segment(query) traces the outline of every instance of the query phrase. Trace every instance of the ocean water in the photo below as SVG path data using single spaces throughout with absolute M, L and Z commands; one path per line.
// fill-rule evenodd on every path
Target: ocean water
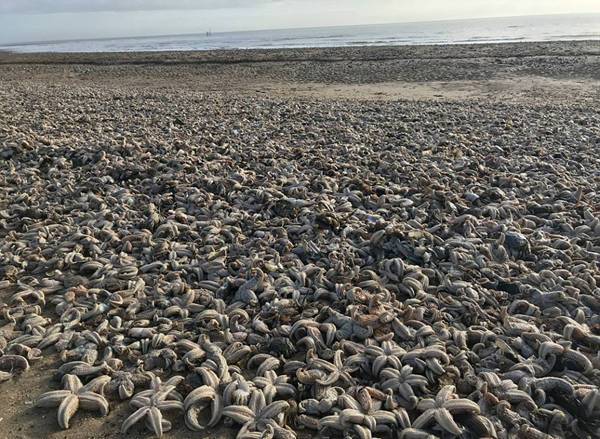
M 0 46 L 0 50 L 23 52 L 128 52 L 151 51 L 179 51 L 225 49 L 275 48 L 328 47 L 378 45 L 453 44 L 577 40 L 600 40 L 600 14 L 562 15 L 515 17 L 428 22 L 312 28 L 235 32 L 213 32 L 209 36 L 205 32 L 197 34 L 128 38 L 51 42 L 5 46 Z

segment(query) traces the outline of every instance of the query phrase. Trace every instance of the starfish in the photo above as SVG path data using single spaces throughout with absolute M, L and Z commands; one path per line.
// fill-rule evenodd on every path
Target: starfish
M 319 358 L 312 359 L 310 362 L 311 369 L 323 370 L 329 372 L 329 375 L 322 379 L 317 379 L 316 382 L 324 386 L 334 385 L 337 381 L 341 380 L 351 386 L 355 384 L 354 378 L 350 375 L 358 370 L 358 367 L 354 367 L 346 366 L 342 360 L 343 350 L 337 350 L 334 355 L 333 364 Z
M 365 349 L 365 354 L 374 358 L 372 366 L 372 371 L 375 376 L 379 376 L 379 374 L 385 366 L 389 366 L 392 368 L 399 370 L 402 366 L 400 360 L 401 356 L 407 352 L 395 343 L 391 341 L 382 341 L 381 347 L 375 346 L 367 346 Z
M 180 384 L 184 379 L 182 376 L 173 376 L 163 383 L 161 379 L 150 372 L 148 374 L 151 378 L 150 385 L 150 389 L 145 390 L 138 393 L 133 397 L 132 404 L 136 398 L 150 397 L 151 395 L 165 391 L 166 389 L 170 389 L 168 396 L 175 400 L 182 401 L 183 399 L 182 395 L 176 390 L 176 386 Z
M 134 413 L 129 416 L 124 422 L 121 429 L 123 435 L 134 425 L 144 418 L 146 427 L 153 432 L 158 438 L 162 437 L 163 432 L 171 430 L 171 422 L 163 418 L 162 411 L 173 410 L 183 410 L 183 403 L 175 399 L 168 399 L 173 393 L 175 387 L 172 385 L 162 385 L 159 390 L 150 389 L 152 393 L 148 396 L 139 396 L 147 391 L 141 392 L 134 396 L 130 402 L 130 406 L 137 409 Z
M 234 373 L 232 381 L 224 388 L 223 392 L 224 406 L 235 405 L 247 405 L 251 395 L 255 388 L 254 382 L 248 381 L 240 374 Z
M 118 394 L 119 398 L 122 400 L 128 399 L 132 397 L 136 386 L 146 383 L 150 380 L 149 376 L 142 373 L 135 373 L 124 371 L 116 371 L 113 375 L 112 380 L 108 383 L 107 390 L 110 392 Z
M 320 423 L 320 429 L 331 428 L 340 431 L 347 435 L 353 430 L 357 433 L 360 438 L 371 438 L 371 432 L 376 430 L 377 422 L 375 417 L 363 413 L 359 410 L 350 408 L 346 408 L 335 414 L 321 418 Z
M 192 430 L 197 431 L 201 431 L 208 427 L 214 427 L 221 419 L 223 408 L 223 398 L 218 390 L 219 382 L 215 374 L 207 368 L 208 373 L 204 373 L 205 380 L 208 385 L 203 385 L 191 391 L 184 400 L 185 420 L 187 426 Z M 211 417 L 206 426 L 201 425 L 197 416 L 210 404 L 211 408 Z
M 0 382 L 3 382 L 9 380 L 17 374 L 25 371 L 29 368 L 29 364 L 28 360 L 24 357 L 20 355 L 5 355 L 0 356 Z
M 45 393 L 41 396 L 37 402 L 37 407 L 58 407 L 57 419 L 59 424 L 62 429 L 68 429 L 70 420 L 80 407 L 85 410 L 96 410 L 100 412 L 101 416 L 107 415 L 109 411 L 108 403 L 102 394 L 104 386 L 110 381 L 110 377 L 106 376 L 101 376 L 94 379 L 84 386 L 78 377 L 74 375 L 67 374 L 63 377 L 62 382 L 64 389 Z
M 396 390 L 401 398 L 401 402 L 404 402 L 403 406 L 410 409 L 414 408 L 416 406 L 418 399 L 415 395 L 413 388 L 419 389 L 423 392 L 427 391 L 426 387 L 428 383 L 427 379 L 423 376 L 418 374 L 413 374 L 413 368 L 407 365 L 398 370 L 391 368 L 386 368 L 381 371 L 381 378 L 385 380 L 381 385 L 384 390 L 389 389 Z
M 261 436 L 259 432 L 264 430 L 268 424 L 273 428 L 277 437 L 288 436 L 291 432 L 280 426 L 283 415 L 290 407 L 286 401 L 276 401 L 267 405 L 263 392 L 257 390 L 253 390 L 248 406 L 238 405 L 231 405 L 223 409 L 222 414 L 237 423 L 243 425 L 237 435 L 237 439 L 256 439 Z
M 453 414 L 480 414 L 480 408 L 476 403 L 468 399 L 458 398 L 455 392 L 455 386 L 449 385 L 441 388 L 435 398 L 427 398 L 420 401 L 417 405 L 417 409 L 423 412 L 413 423 L 412 427 L 418 429 L 423 429 L 432 422 L 436 422 L 442 429 L 456 436 L 461 435 L 463 430 L 456 424 L 453 418 Z
M 265 396 L 266 402 L 269 405 L 277 395 L 285 399 L 293 398 L 296 394 L 296 390 L 294 386 L 288 383 L 288 377 L 284 375 L 278 376 L 276 372 L 270 370 L 265 372 L 265 377 L 254 377 L 253 382 L 260 388 L 261 388 Z

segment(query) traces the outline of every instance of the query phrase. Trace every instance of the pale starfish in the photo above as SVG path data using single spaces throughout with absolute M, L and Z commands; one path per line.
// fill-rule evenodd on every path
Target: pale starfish
M 203 385 L 191 391 L 184 400 L 185 420 L 186 425 L 192 430 L 197 431 L 201 431 L 208 427 L 214 427 L 221 419 L 223 407 L 223 399 L 217 388 L 207 385 Z M 206 426 L 202 425 L 198 420 L 199 414 L 209 406 L 211 407 L 211 417 Z
M 174 386 L 168 385 L 162 385 L 160 390 L 154 391 L 150 396 L 141 396 L 138 393 L 130 402 L 130 406 L 138 409 L 125 420 L 120 431 L 124 434 L 134 425 L 144 418 L 146 427 L 153 432 L 158 438 L 162 437 L 163 432 L 171 430 L 171 423 L 163 417 L 162 411 L 175 410 L 183 410 L 183 403 L 175 399 L 168 399 L 174 390 Z
M 172 399 L 183 401 L 182 395 L 176 390 L 176 386 L 177 386 L 185 379 L 181 376 L 173 376 L 163 383 L 161 379 L 153 374 L 151 373 L 147 373 L 151 378 L 150 385 L 150 389 L 145 390 L 138 393 L 133 397 L 132 404 L 134 404 L 136 398 L 145 397 L 149 397 L 154 394 L 158 393 L 162 393 L 166 389 L 170 389 L 168 396 Z
M 248 405 L 248 402 L 252 393 L 256 389 L 253 381 L 248 381 L 241 374 L 234 373 L 232 381 L 226 385 L 223 391 L 224 406 L 237 405 Z
M 318 358 L 312 359 L 309 364 L 310 368 L 324 371 L 330 374 L 323 379 L 317 379 L 316 382 L 324 386 L 334 385 L 336 383 L 340 380 L 344 381 L 348 385 L 354 385 L 355 381 L 351 374 L 357 371 L 359 367 L 356 367 L 345 365 L 342 359 L 343 351 L 337 350 L 334 355 L 333 364 L 325 360 Z
M 276 436 L 289 436 L 290 431 L 281 426 L 283 415 L 289 408 L 289 404 L 284 401 L 276 401 L 267 405 L 265 399 L 264 394 L 258 390 L 253 390 L 248 406 L 236 405 L 232 405 L 224 408 L 222 414 L 239 424 L 243 425 L 237 435 L 237 439 L 255 439 L 261 436 L 259 432 L 265 430 L 266 426 L 270 425 L 274 428 Z
M 384 367 L 389 366 L 394 369 L 399 369 L 402 367 L 400 359 L 406 352 L 404 349 L 392 341 L 383 341 L 380 346 L 367 346 L 365 349 L 365 354 L 374 358 L 372 366 L 372 374 L 377 377 Z
M 265 377 L 254 377 L 253 382 L 260 388 L 261 388 L 265 396 L 266 402 L 269 405 L 277 395 L 284 399 L 294 398 L 296 391 L 294 386 L 288 383 L 288 377 L 284 375 L 278 376 L 276 372 L 271 370 L 265 372 Z
M 435 421 L 443 430 L 457 436 L 462 434 L 462 430 L 456 423 L 453 418 L 453 414 L 480 414 L 480 407 L 476 403 L 468 399 L 459 398 L 455 393 L 455 387 L 451 385 L 442 387 L 434 399 L 428 398 L 421 400 L 417 405 L 417 409 L 424 412 L 413 422 L 412 428 L 423 429 Z
M 381 388 L 385 390 L 389 389 L 396 390 L 400 397 L 403 406 L 410 409 L 414 408 L 417 404 L 418 398 L 415 396 L 414 389 L 419 389 L 422 393 L 427 391 L 426 387 L 428 383 L 426 377 L 418 374 L 413 374 L 413 368 L 407 365 L 398 370 L 393 368 L 386 368 L 381 371 L 380 379 L 384 380 L 381 384 Z
M 86 410 L 96 410 L 100 412 L 101 416 L 107 415 L 109 411 L 108 403 L 102 394 L 104 386 L 110 381 L 110 376 L 101 376 L 94 379 L 84 386 L 78 377 L 74 375 L 67 374 L 62 378 L 63 390 L 51 391 L 43 394 L 36 403 L 37 407 L 58 407 L 57 419 L 61 428 L 65 429 L 69 429 L 69 421 L 79 408 Z
M 151 378 L 146 374 L 140 373 L 135 373 L 124 371 L 117 371 L 113 374 L 111 382 L 107 386 L 107 392 L 116 393 L 122 401 L 123 400 L 132 398 L 136 385 L 146 384 Z
M 374 416 L 365 414 L 359 410 L 350 408 L 346 408 L 335 414 L 321 418 L 320 423 L 320 428 L 323 429 L 331 428 L 343 432 L 345 436 L 349 436 L 353 430 L 361 438 L 371 438 L 371 432 L 376 431 L 377 425 L 377 421 Z

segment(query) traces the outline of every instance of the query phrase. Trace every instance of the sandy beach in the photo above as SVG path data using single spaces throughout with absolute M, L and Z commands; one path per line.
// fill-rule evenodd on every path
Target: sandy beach
M 115 438 L 134 409 L 107 385 L 104 391 L 110 410 L 105 418 L 92 411 L 77 411 L 66 431 L 58 426 L 56 408 L 35 407 L 42 393 L 62 388 L 60 377 L 74 373 L 85 383 L 98 376 L 118 377 L 116 371 L 184 377 L 177 387 L 183 398 L 205 378 L 196 368 L 207 368 L 220 375 L 219 393 L 232 379 L 253 380 L 264 391 L 256 369 L 274 359 L 273 373 L 295 388 L 295 395 L 284 397 L 287 431 L 305 437 L 359 436 L 376 424 L 372 437 L 422 437 L 413 429 L 448 438 L 457 424 L 466 437 L 598 437 L 600 364 L 600 45 L 597 41 L 512 44 L 164 53 L 73 54 L 0 54 L 0 351 L 28 359 L 26 370 L 2 359 L 0 438 Z M 366 391 L 378 410 L 405 413 L 413 427 L 386 420 L 362 405 L 355 425 L 332 419 L 349 405 L 314 414 L 303 401 L 321 398 L 318 379 L 362 402 Z M 180 411 L 164 413 L 173 426 L 163 437 L 234 437 L 240 426 L 229 420 L 203 432 L 190 432 Z M 446 424 L 423 418 L 428 402 L 453 386 L 450 398 L 464 403 Z M 400 363 L 426 382 L 411 398 L 397 397 L 402 392 L 385 384 Z M 338 354 L 352 383 L 331 377 Z M 126 437 L 152 437 L 142 421 L 130 429 Z M 198 345 L 203 358 L 188 360 L 186 340 Z M 334 424 L 311 429 L 311 418 Z M 278 349 L 288 340 L 295 348 L 293 353 Z M 375 354 L 394 344 L 395 353 Z M 395 436 L 402 428 L 416 435 Z M 148 389 L 149 378 L 134 391 Z M 231 370 L 221 371 L 221 358 Z

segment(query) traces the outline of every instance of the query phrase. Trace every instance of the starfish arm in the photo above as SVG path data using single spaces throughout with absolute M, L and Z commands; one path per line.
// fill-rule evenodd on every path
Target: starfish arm
M 118 389 L 118 394 L 120 399 L 123 400 L 131 398 L 133 394 L 135 389 L 135 385 L 134 384 L 130 379 L 119 384 Z
M 245 424 L 255 418 L 255 414 L 248 406 L 235 405 L 231 405 L 224 408 L 222 412 L 222 415 L 230 418 L 239 424 Z
M 320 369 L 331 372 L 336 370 L 337 368 L 332 364 L 327 361 L 324 360 L 319 358 L 316 358 L 312 360 L 311 359 L 310 366 L 312 369 Z
M 423 413 L 413 422 L 412 427 L 416 428 L 417 429 L 423 429 L 429 425 L 430 423 L 434 421 L 435 411 L 437 410 L 433 409 L 428 409 Z
M 361 425 L 354 425 L 353 427 L 355 432 L 356 432 L 359 439 L 372 439 L 372 435 L 371 430 Z
M 211 417 L 208 423 L 208 427 L 213 427 L 217 425 L 221 419 L 223 410 L 223 399 L 221 395 L 217 394 L 213 400 L 211 406 Z
M 400 357 L 406 354 L 406 350 L 401 347 L 397 346 L 399 347 L 396 347 L 391 350 L 391 354 L 396 357 Z
M 423 387 L 427 386 L 428 382 L 426 378 L 420 375 L 412 374 L 405 379 L 405 380 L 408 384 L 412 386 L 417 387 L 423 386 Z
M 107 401 L 102 395 L 92 392 L 86 392 L 78 394 L 79 400 L 79 404 L 83 410 L 94 410 L 99 411 L 102 416 L 106 416 L 109 411 L 109 406 Z
M 167 411 L 174 410 L 182 411 L 184 410 L 184 406 L 182 402 L 175 400 L 168 400 L 166 401 L 160 401 L 156 403 L 156 407 L 157 407 L 161 410 Z
M 57 417 L 59 425 L 63 429 L 69 429 L 69 422 L 71 418 L 77 411 L 79 407 L 79 398 L 75 394 L 71 394 L 64 399 L 61 403 L 58 409 Z
M 172 425 L 171 422 L 163 418 L 161 422 L 162 429 L 162 433 L 170 431 L 172 429 Z M 145 425 L 147 429 L 151 431 L 153 430 L 153 426 L 152 425 L 149 417 L 145 417 Z
M 137 399 L 140 398 L 148 398 L 155 392 L 153 389 L 149 389 L 147 390 L 141 391 L 134 395 L 132 401 Z
M 68 390 L 59 390 L 47 392 L 40 396 L 40 397 L 36 403 L 36 407 L 42 407 L 46 408 L 59 406 L 63 400 L 67 397 L 73 393 Z
M 342 425 L 346 427 L 350 426 L 354 424 L 358 424 L 362 423 L 365 418 L 365 416 L 360 410 L 356 409 L 345 409 L 340 412 L 339 418 Z
M 248 406 L 254 413 L 258 413 L 267 405 L 265 395 L 264 393 L 255 389 L 252 392 Z
M 286 399 L 293 398 L 296 394 L 296 387 L 291 384 L 286 383 L 282 383 L 275 386 L 277 394 L 281 396 L 282 398 Z
M 388 357 L 388 363 L 394 368 L 399 370 L 403 367 L 402 366 L 400 359 L 397 357 L 392 355 Z
M 364 353 L 370 356 L 375 357 L 385 354 L 383 349 L 381 347 L 375 346 L 367 346 Z
M 197 388 L 188 394 L 184 401 L 184 406 L 186 410 L 196 403 L 203 401 L 209 401 L 215 398 L 216 394 L 215 389 L 206 385 Z
M 417 409 L 421 411 L 426 411 L 432 409 L 436 407 L 436 403 L 433 399 L 429 398 L 425 398 L 418 402 Z
M 139 394 L 135 396 L 134 396 L 129 403 L 130 407 L 135 408 L 139 408 L 151 405 L 151 401 L 150 397 L 145 397 L 147 396 L 140 397 Z
M 466 399 L 457 399 L 455 400 L 450 400 L 444 403 L 443 407 L 453 414 L 462 414 L 466 413 L 475 414 L 480 414 L 480 408 L 478 404 L 473 401 Z
M 279 415 L 284 412 L 289 408 L 289 404 L 285 401 L 275 401 L 264 408 L 259 412 L 259 417 L 263 419 L 273 419 Z
M 337 430 L 343 430 L 345 426 L 342 426 L 339 414 L 335 414 L 337 415 L 331 415 L 321 418 L 319 425 L 321 429 L 328 428 L 333 428 Z
M 277 391 L 275 387 L 270 383 L 269 384 L 269 385 L 264 388 L 263 387 L 262 393 L 264 394 L 265 400 L 265 404 L 270 404 L 274 399 L 277 394 Z
M 279 426 L 276 422 L 272 420 L 268 420 L 266 424 L 266 431 L 264 432 L 265 436 L 261 437 L 261 439 L 266 439 L 274 437 L 278 439 L 296 439 L 297 437 L 296 433 L 289 429 Z
M 455 391 L 455 387 L 451 385 L 447 385 L 443 387 L 442 387 L 440 391 L 438 393 L 435 398 L 436 403 L 440 406 L 447 401 L 451 399 Z
M 258 367 L 257 372 L 256 372 L 258 376 L 264 376 L 264 375 L 267 371 L 279 368 L 280 362 L 278 359 L 272 357 L 267 359 Z
M 150 408 L 146 406 L 139 409 L 129 416 L 123 423 L 121 429 L 121 433 L 124 434 L 134 425 L 146 416 L 150 412 Z
M 82 384 L 79 378 L 75 375 L 70 374 L 66 374 L 62 379 L 62 382 L 64 389 L 69 390 L 74 393 L 78 392 L 82 387 Z
M 158 438 L 162 437 L 163 431 L 163 420 L 161 411 L 158 407 L 152 406 L 154 407 L 150 407 L 148 415 L 148 421 L 152 431 L 153 431 Z
M 409 428 L 411 425 L 410 418 L 407 412 L 404 408 L 398 408 L 394 410 L 395 416 L 401 428 L 406 429 L 404 428 Z
M 110 377 L 106 375 L 102 375 L 93 379 L 79 390 L 84 392 L 88 391 L 98 393 L 102 395 L 104 391 L 104 387 L 111 381 Z
M 219 379 L 215 373 L 210 369 L 206 367 L 200 367 L 199 369 L 198 367 L 198 372 L 202 377 L 205 384 L 215 389 L 219 388 Z
M 271 384 L 271 380 L 265 377 L 255 377 L 253 380 L 253 381 L 258 387 L 263 388 Z
M 387 363 L 387 357 L 384 355 L 380 355 L 373 361 L 372 370 L 372 371 L 375 376 L 379 376 L 380 373 Z
M 201 424 L 198 419 L 200 413 L 206 408 L 206 404 L 195 404 L 186 410 L 185 415 L 185 423 L 188 428 L 193 431 L 203 431 L 206 427 Z
M 393 389 L 391 390 L 397 389 L 400 383 L 398 378 L 391 378 L 381 382 L 381 388 L 384 390 Z
M 412 387 L 408 384 L 404 382 L 403 383 L 399 383 L 398 388 L 398 394 L 406 400 L 410 400 L 411 398 L 415 396 Z M 429 408 L 431 407 L 426 407 Z
M 158 390 L 152 393 L 157 400 L 163 400 L 169 397 L 183 401 L 183 399 L 179 393 L 175 391 L 175 387 L 170 385 L 165 385 Z
M 316 382 L 324 386 L 329 386 L 334 384 L 339 380 L 340 376 L 340 375 L 339 371 L 332 371 L 331 374 L 324 379 L 317 379 Z
M 184 380 L 184 377 L 182 376 L 177 375 L 170 378 L 165 382 L 165 385 L 176 387 Z
M 372 415 L 375 419 L 377 424 L 380 425 L 380 424 L 391 425 L 397 426 L 398 422 L 394 413 L 390 411 L 384 410 L 377 410 L 372 413 Z
M 336 368 L 341 369 L 343 368 L 343 361 L 342 359 L 343 351 L 339 350 L 337 350 L 334 355 L 334 360 L 333 362 Z
M 236 436 L 236 439 L 256 439 L 260 438 L 260 436 L 256 434 L 259 432 L 254 432 L 250 431 L 251 424 L 254 424 L 250 421 L 243 425 Z
M 344 381 L 350 386 L 356 385 L 355 384 L 355 380 L 351 375 L 352 371 L 353 373 L 355 371 L 353 370 L 349 371 L 342 371 L 340 374 L 340 378 Z
M 389 367 L 386 367 L 381 370 L 380 375 L 381 373 L 381 378 L 386 379 L 390 379 L 399 378 L 401 374 L 399 370 L 393 369 Z
M 451 414 L 447 409 L 443 408 L 437 408 L 434 415 L 437 422 L 443 429 L 456 436 L 462 435 L 462 430 L 456 423 L 453 418 Z

